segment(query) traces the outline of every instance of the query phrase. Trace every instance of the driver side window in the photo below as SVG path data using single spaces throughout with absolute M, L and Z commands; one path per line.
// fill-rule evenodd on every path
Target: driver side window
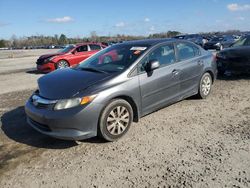
M 160 67 L 166 66 L 175 62 L 176 62 L 176 59 L 174 45 L 172 44 L 166 44 L 168 45 L 164 45 L 157 48 L 148 54 L 142 61 L 139 65 L 139 72 L 143 72 L 145 71 L 145 67 L 147 63 L 153 60 L 157 60 L 160 64 Z
M 80 46 L 76 48 L 76 50 L 79 54 L 79 52 L 84 52 L 88 51 L 88 49 L 87 45 L 82 45 L 84 46 Z

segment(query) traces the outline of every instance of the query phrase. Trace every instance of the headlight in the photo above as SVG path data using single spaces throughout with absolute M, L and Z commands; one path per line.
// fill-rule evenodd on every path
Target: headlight
M 214 45 L 219 46 L 221 45 L 221 44 L 219 42 Z
M 89 96 L 86 96 L 82 98 L 78 98 L 66 99 L 58 100 L 58 101 L 55 106 L 54 109 L 55 110 L 61 110 L 75 107 L 80 105 L 84 105 L 89 103 L 94 100 L 94 98 L 98 95 L 93 95 Z
M 56 56 L 53 56 L 47 59 L 50 61 L 53 60 L 55 57 Z
M 45 62 L 49 62 L 53 60 L 55 57 L 56 56 L 52 56 L 52 57 L 45 59 Z

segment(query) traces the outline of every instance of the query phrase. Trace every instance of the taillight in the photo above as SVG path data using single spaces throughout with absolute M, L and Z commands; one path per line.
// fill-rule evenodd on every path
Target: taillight
M 217 62 L 217 53 L 215 54 L 213 54 L 213 62 Z

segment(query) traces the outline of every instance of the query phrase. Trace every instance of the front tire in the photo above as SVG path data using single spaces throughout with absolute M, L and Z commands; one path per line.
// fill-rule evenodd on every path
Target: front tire
M 209 95 L 211 91 L 212 87 L 212 79 L 211 74 L 207 73 L 203 74 L 203 75 L 200 81 L 199 86 L 198 97 L 201 99 L 206 99 Z
M 65 60 L 60 60 L 56 65 L 56 69 L 61 69 L 69 67 L 69 63 Z
M 98 131 L 98 135 L 107 141 L 115 141 L 119 139 L 126 134 L 126 133 L 129 129 L 132 123 L 133 117 L 133 111 L 131 105 L 126 101 L 122 99 L 117 99 L 112 101 L 105 107 L 105 108 L 102 113 L 99 120 Z

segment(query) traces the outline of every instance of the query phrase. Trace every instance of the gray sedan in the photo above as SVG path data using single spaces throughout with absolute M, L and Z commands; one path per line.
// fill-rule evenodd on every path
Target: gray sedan
M 213 82 L 216 78 L 217 70 L 214 56 L 195 44 L 190 42 L 176 39 L 158 39 L 154 40 L 149 40 L 133 41 L 117 44 L 103 50 L 74 67 L 58 70 L 41 77 L 38 81 L 39 89 L 33 93 L 27 102 L 25 108 L 28 123 L 35 129 L 44 134 L 61 139 L 76 140 L 81 140 L 99 135 L 107 141 L 115 141 L 124 135 L 129 129 L 133 122 L 138 122 L 140 118 L 144 116 L 168 105 L 194 95 L 200 98 L 204 99 L 210 94 Z

